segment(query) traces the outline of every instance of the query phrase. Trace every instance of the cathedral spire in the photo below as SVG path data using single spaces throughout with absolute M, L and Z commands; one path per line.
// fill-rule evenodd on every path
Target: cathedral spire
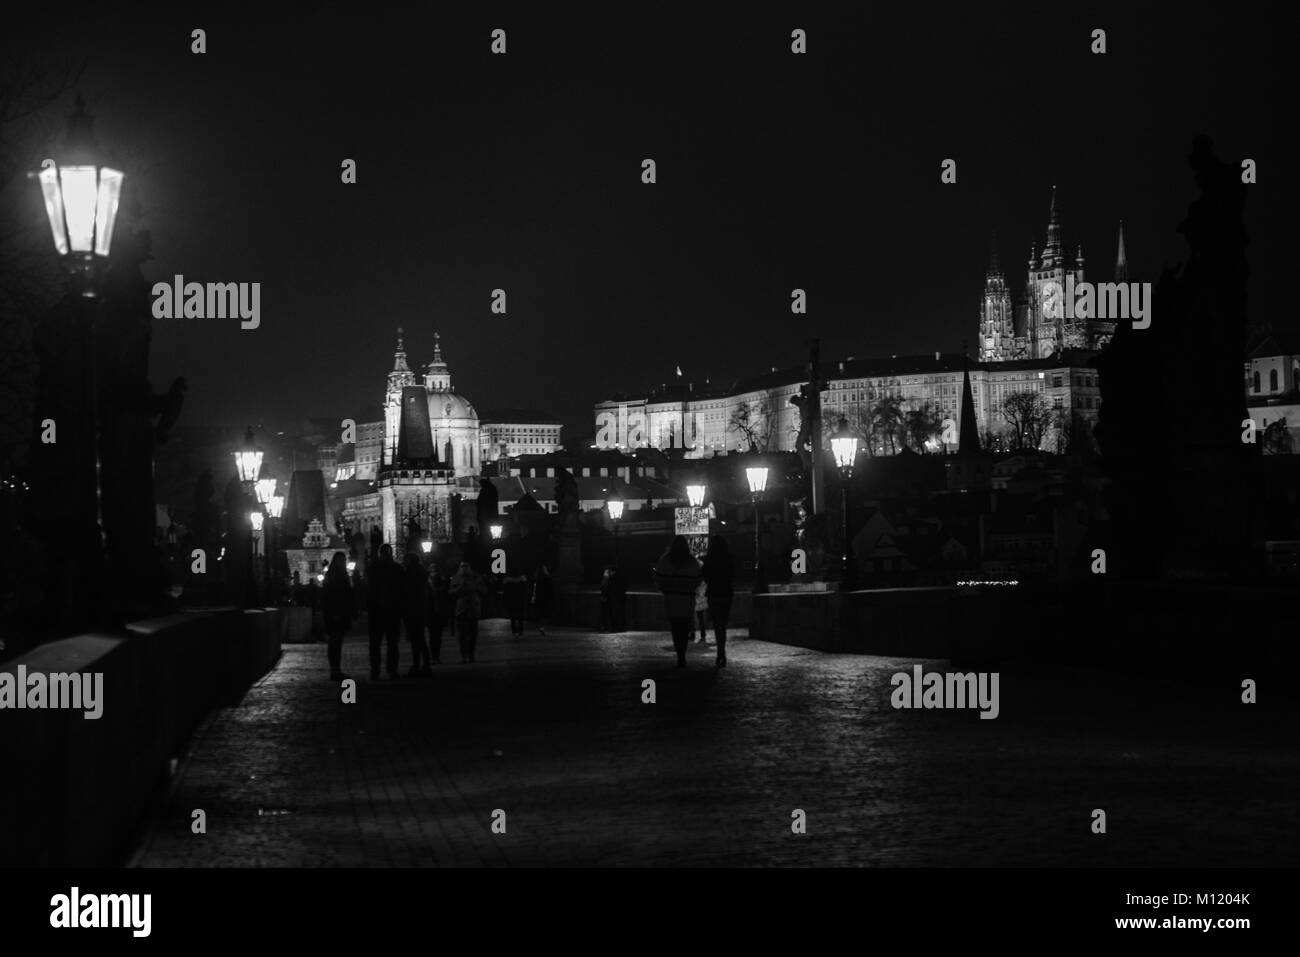
M 394 366 L 392 371 L 395 373 L 409 373 L 410 371 L 406 358 L 406 353 L 404 347 L 404 331 L 402 327 L 398 327 L 397 332 L 397 347 L 394 356 Z
M 960 416 L 958 455 L 969 456 L 980 453 L 980 443 L 969 370 L 969 362 L 963 342 L 963 385 L 962 404 Z
M 991 243 L 990 262 L 988 272 L 989 277 L 1000 275 L 996 234 L 995 231 L 991 237 Z
M 1114 278 L 1116 282 L 1127 282 L 1128 277 L 1126 253 L 1125 246 L 1123 221 L 1119 220 L 1118 243 Z
M 1053 184 L 1047 232 L 1047 240 L 1043 252 L 1044 266 L 1050 261 L 1056 261 L 1062 259 L 1060 236 L 1061 232 L 1057 205 L 1056 188 Z

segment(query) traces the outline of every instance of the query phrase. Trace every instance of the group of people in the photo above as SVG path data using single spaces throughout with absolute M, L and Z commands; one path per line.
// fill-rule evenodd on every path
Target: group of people
M 692 556 L 686 538 L 677 535 L 654 569 L 655 580 L 663 595 L 679 669 L 686 667 L 686 653 L 691 641 L 694 622 L 698 619 L 699 633 L 702 638 L 705 630 L 704 612 L 707 611 L 713 623 L 717 656 L 715 665 L 720 668 L 727 666 L 726 651 L 727 626 L 734 594 L 735 563 L 725 539 L 720 536 L 712 537 L 702 563 Z
M 378 680 L 384 663 L 390 679 L 399 677 L 400 637 L 403 628 L 411 647 L 412 662 L 407 677 L 432 675 L 432 665 L 440 663 L 443 629 L 449 627 L 458 641 L 462 664 L 475 662 L 479 622 L 488 590 L 488 581 L 463 560 L 454 575 L 445 575 L 436 565 L 427 569 L 416 554 L 408 553 L 400 566 L 394 559 L 391 544 L 383 544 L 367 571 L 367 607 L 371 680 Z M 343 551 L 333 554 L 322 588 L 322 605 L 331 681 L 347 679 L 340 666 L 344 637 L 359 613 Z M 527 577 L 516 573 L 505 580 L 506 603 L 514 634 L 523 635 L 523 622 L 530 590 Z M 543 633 L 554 587 L 547 567 L 541 566 L 532 584 L 531 593 Z M 520 604 L 519 580 L 523 580 L 523 600 Z
M 489 589 L 487 579 L 463 560 L 455 574 L 446 577 L 436 565 L 427 569 L 415 553 L 407 554 L 401 566 L 394 559 L 391 545 L 383 544 L 367 572 L 367 604 L 371 680 L 378 680 L 384 663 L 391 679 L 399 677 L 400 636 L 403 628 L 411 647 L 412 661 L 407 677 L 432 675 L 431 666 L 440 662 L 443 629 L 449 626 L 458 640 L 462 664 L 475 662 L 478 628 Z M 654 567 L 654 578 L 663 595 L 679 669 L 686 667 L 686 653 L 698 621 L 699 641 L 705 637 L 707 613 L 713 624 L 718 668 L 726 667 L 727 628 L 734 594 L 735 563 L 724 537 L 712 537 L 702 563 L 694 557 L 684 536 L 676 536 Z M 335 552 L 324 577 L 322 605 L 331 681 L 347 679 L 341 669 L 342 641 L 359 613 L 344 552 Z M 545 564 L 532 579 L 515 569 L 502 581 L 502 595 L 513 635 L 522 636 L 528 605 L 533 604 L 543 637 L 555 586 Z M 626 584 L 617 568 L 609 568 L 602 582 L 602 603 L 607 631 L 622 631 L 625 626 Z

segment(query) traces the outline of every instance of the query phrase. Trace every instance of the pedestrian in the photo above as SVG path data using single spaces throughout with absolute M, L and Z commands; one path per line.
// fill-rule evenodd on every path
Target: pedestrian
M 393 558 L 391 545 L 383 544 L 379 549 L 379 555 L 368 573 L 368 602 L 371 680 L 378 680 L 381 666 L 381 643 L 387 645 L 387 671 L 391 679 L 399 677 L 399 642 L 404 584 L 404 574 Z
M 429 652 L 432 664 L 439 664 L 443 630 L 450 616 L 451 606 L 448 591 L 448 581 L 435 564 L 430 569 L 428 579 L 428 601 L 427 624 L 429 632 L 428 641 Z
M 405 560 L 402 616 L 407 636 L 412 648 L 413 662 L 408 672 L 407 677 L 431 676 L 430 656 L 425 637 L 425 618 L 429 599 L 426 573 L 416 553 L 407 553 Z
M 610 586 L 614 571 L 612 566 L 607 566 L 604 570 L 600 586 L 601 602 L 601 615 L 600 628 L 602 632 L 609 633 L 613 631 L 612 598 Z
M 707 611 L 706 584 L 702 579 L 696 588 L 694 610 L 697 625 L 695 643 L 703 643 L 706 639 L 706 615 Z
M 726 633 L 734 592 L 735 565 L 726 539 L 721 536 L 713 536 L 703 562 L 702 573 L 706 587 L 707 605 L 714 628 L 718 667 L 726 667 Z
M 524 623 L 528 602 L 528 592 L 529 584 L 527 576 L 517 568 L 505 577 L 503 584 L 503 596 L 507 614 L 510 620 L 511 633 L 522 637 L 524 633 Z
M 481 576 L 476 574 L 468 561 L 462 561 L 456 574 L 452 579 L 449 589 L 450 596 L 455 600 L 456 629 L 463 663 L 473 663 L 475 659 L 478 625 L 482 610 L 482 597 L 486 591 L 486 585 Z
M 539 568 L 534 581 L 532 599 L 537 619 L 539 623 L 539 632 L 541 636 L 545 636 L 550 607 L 554 596 L 554 586 L 553 579 L 546 564 L 542 564 Z
M 654 576 L 657 584 L 664 596 L 666 613 L 669 620 L 674 647 L 677 655 L 677 668 L 686 667 L 686 653 L 690 640 L 696 588 L 701 579 L 701 566 L 691 555 L 685 537 L 678 535 L 673 540 L 654 568 Z
M 341 655 L 344 637 L 357 616 L 357 606 L 346 565 L 346 558 L 343 552 L 337 551 L 333 555 L 326 573 L 322 598 L 324 622 L 327 636 L 327 652 L 331 681 L 342 681 L 348 678 L 341 670 Z

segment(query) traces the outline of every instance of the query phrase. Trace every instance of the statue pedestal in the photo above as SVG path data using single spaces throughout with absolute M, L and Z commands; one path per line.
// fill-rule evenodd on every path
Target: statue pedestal
M 557 551 L 557 566 L 553 573 L 557 585 L 579 585 L 583 577 L 583 567 L 581 559 L 581 540 L 579 531 L 574 521 L 570 521 L 560 530 Z

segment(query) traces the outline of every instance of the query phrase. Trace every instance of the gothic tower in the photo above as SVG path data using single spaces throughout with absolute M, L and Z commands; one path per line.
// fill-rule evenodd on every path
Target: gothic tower
M 989 268 L 986 275 L 978 337 L 979 347 L 978 355 L 981 362 L 1002 361 L 1012 358 L 1014 354 L 1015 320 L 1010 296 L 1005 277 L 999 268 L 996 243 L 994 238 Z
M 1029 358 L 1048 358 L 1064 347 L 1083 347 L 1086 343 L 1086 335 L 1081 323 L 1075 323 L 1067 318 L 1065 301 L 1068 276 L 1075 285 L 1084 280 L 1082 265 L 1078 258 L 1072 260 L 1067 256 L 1062 240 L 1055 186 L 1053 188 L 1046 242 L 1041 257 L 1031 258 L 1028 271 L 1026 333 Z
M 415 384 L 415 377 L 408 365 L 404 348 L 403 330 L 400 326 L 397 330 L 397 348 L 395 352 L 393 369 L 388 375 L 384 404 L 385 430 L 382 464 L 391 465 L 394 461 L 398 443 L 403 389 Z

